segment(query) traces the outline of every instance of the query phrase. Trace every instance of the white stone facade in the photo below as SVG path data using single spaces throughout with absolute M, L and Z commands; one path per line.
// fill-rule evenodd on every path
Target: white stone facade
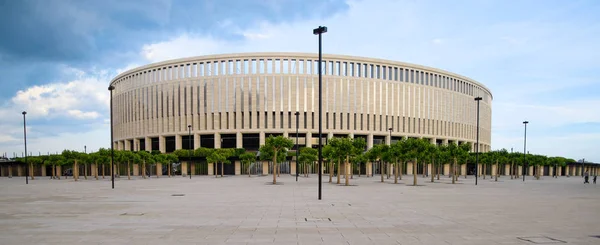
M 188 137 L 188 125 L 192 126 L 193 148 L 201 147 L 201 138 L 209 134 L 214 140 L 214 148 L 220 148 L 221 134 L 236 135 L 236 147 L 244 147 L 242 137 L 246 134 L 259 135 L 261 145 L 269 134 L 274 133 L 290 136 L 296 132 L 296 112 L 298 112 L 298 132 L 304 136 L 300 144 L 315 145 L 318 133 L 318 55 L 303 53 L 245 53 L 194 57 L 167 61 L 144 66 L 127 71 L 114 78 L 110 83 L 116 88 L 113 92 L 114 137 L 116 149 L 139 150 L 158 150 L 165 152 L 165 137 L 175 136 L 175 149 L 182 148 L 182 136 Z M 477 103 L 473 99 L 478 96 L 484 98 L 480 103 L 480 151 L 484 152 L 490 150 L 491 134 L 491 110 L 492 94 L 485 86 L 469 78 L 434 68 L 399 62 L 368 58 L 337 55 L 323 55 L 323 106 L 322 123 L 323 133 L 330 137 L 334 135 L 366 136 L 370 148 L 375 137 L 390 142 L 390 127 L 393 139 L 404 137 L 426 138 L 438 143 L 452 142 L 475 144 Z M 152 149 L 152 138 L 158 138 L 158 149 Z

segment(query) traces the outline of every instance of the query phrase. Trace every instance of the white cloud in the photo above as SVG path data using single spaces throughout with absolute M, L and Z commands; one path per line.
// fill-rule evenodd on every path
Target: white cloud
M 94 119 L 99 117 L 101 115 L 97 112 L 93 111 L 88 112 L 84 112 L 80 110 L 68 110 L 67 113 L 75 118 L 80 119 Z
M 97 118 L 91 112 L 81 113 L 88 110 L 88 108 L 107 108 L 109 101 L 109 95 L 106 89 L 109 78 L 105 71 L 98 74 L 87 74 L 79 69 L 68 68 L 66 72 L 71 74 L 76 77 L 75 80 L 64 82 L 58 82 L 32 86 L 26 89 L 18 91 L 15 96 L 11 99 L 12 107 L 28 111 L 28 117 L 34 118 L 71 116 L 78 119 Z

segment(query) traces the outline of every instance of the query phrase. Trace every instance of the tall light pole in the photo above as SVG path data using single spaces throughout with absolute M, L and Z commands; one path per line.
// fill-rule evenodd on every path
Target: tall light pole
M 298 181 L 299 173 L 299 166 L 298 161 L 299 155 L 298 140 L 299 118 L 299 112 L 295 112 L 296 120 L 296 181 Z
M 482 99 L 482 97 L 477 97 L 473 99 L 477 102 L 477 117 L 476 121 L 477 126 L 476 133 L 476 164 L 475 175 L 476 179 L 475 184 L 476 186 L 478 183 L 478 165 L 479 147 L 479 116 L 480 106 L 480 102 Z
M 523 122 L 524 126 L 524 147 L 523 168 L 522 166 L 523 170 L 522 172 L 523 176 L 523 181 L 525 181 L 525 177 L 527 172 L 527 166 L 526 157 L 527 153 L 526 149 L 526 145 L 527 127 L 528 121 L 525 121 Z
M 319 45 L 318 49 L 319 55 L 318 67 L 319 83 L 319 90 L 318 94 L 319 102 L 318 101 L 319 107 L 319 126 L 318 155 L 319 160 L 318 171 L 319 171 L 318 176 L 318 200 L 322 200 L 322 34 L 327 32 L 327 27 L 323 26 L 320 26 L 312 31 L 314 35 L 318 35 L 319 39 Z
M 84 153 L 88 154 L 87 153 L 87 148 L 85 144 L 84 146 Z
M 111 177 L 112 189 L 114 189 L 114 155 L 113 130 L 113 98 L 112 93 L 115 88 L 115 87 L 111 85 L 107 88 L 110 92 L 110 112 L 111 136 Z
M 29 168 L 27 156 L 27 145 L 26 128 L 26 116 L 27 112 L 25 111 L 22 112 L 23 117 L 24 135 L 24 141 L 25 155 L 26 173 L 26 184 L 28 184 L 29 170 Z
M 189 168 L 190 170 L 189 175 L 190 180 L 192 176 L 192 163 L 191 158 L 192 154 L 191 135 L 191 125 L 188 125 L 188 146 L 189 150 L 188 154 L 189 160 Z

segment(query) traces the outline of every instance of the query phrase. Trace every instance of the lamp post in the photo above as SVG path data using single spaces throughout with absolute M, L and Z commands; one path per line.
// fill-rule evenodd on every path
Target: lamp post
M 115 87 L 111 85 L 107 88 L 110 92 L 110 112 L 111 136 L 111 177 L 112 189 L 114 189 L 114 155 L 113 130 L 113 98 L 112 93 L 115 88 Z
M 523 122 L 524 126 L 524 147 L 523 168 L 522 166 L 523 170 L 522 172 L 523 176 L 523 181 L 525 181 L 525 177 L 527 173 L 527 166 L 526 157 L 527 153 L 526 148 L 526 139 L 527 133 L 526 135 L 527 129 L 527 124 L 530 122 L 526 121 L 525 121 Z
M 192 153 L 191 136 L 191 125 L 188 125 L 188 146 L 189 150 L 188 154 L 189 160 L 189 168 L 190 170 L 189 175 L 190 180 L 192 176 L 192 170 L 191 165 L 192 167 L 191 157 Z
M 27 112 L 25 111 L 22 112 L 23 117 L 24 135 L 24 141 L 25 155 L 26 173 L 26 184 L 28 184 L 29 170 L 29 168 L 27 156 L 27 149 L 26 124 L 26 116 Z
M 312 31 L 314 35 L 318 35 L 319 39 L 319 43 L 318 47 L 319 57 L 318 65 L 319 85 L 318 100 L 319 108 L 319 126 L 318 155 L 319 160 L 318 171 L 319 171 L 318 176 L 318 200 L 322 200 L 322 34 L 327 32 L 327 27 L 323 26 L 320 26 Z
M 480 102 L 482 99 L 482 97 L 477 97 L 473 99 L 477 102 L 477 117 L 476 121 L 477 126 L 476 133 L 476 164 L 475 175 L 476 179 L 475 184 L 476 186 L 478 183 L 478 165 L 479 147 L 479 116 L 480 106 Z
M 299 166 L 298 161 L 299 155 L 298 140 L 299 118 L 299 112 L 295 112 L 296 120 L 296 181 L 298 181 L 299 173 Z
M 88 154 L 87 153 L 87 148 L 85 144 L 84 146 L 84 153 Z

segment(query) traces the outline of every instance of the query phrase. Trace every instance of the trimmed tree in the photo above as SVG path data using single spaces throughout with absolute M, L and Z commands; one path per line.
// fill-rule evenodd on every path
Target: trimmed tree
M 287 151 L 292 148 L 294 144 L 292 140 L 281 136 L 274 137 L 271 135 L 265 140 L 265 144 L 260 147 L 261 159 L 265 159 L 268 155 L 273 163 L 272 171 L 273 177 L 273 184 L 276 184 L 277 173 L 276 168 L 277 164 L 278 156 L 283 156 L 283 157 L 287 156 Z

